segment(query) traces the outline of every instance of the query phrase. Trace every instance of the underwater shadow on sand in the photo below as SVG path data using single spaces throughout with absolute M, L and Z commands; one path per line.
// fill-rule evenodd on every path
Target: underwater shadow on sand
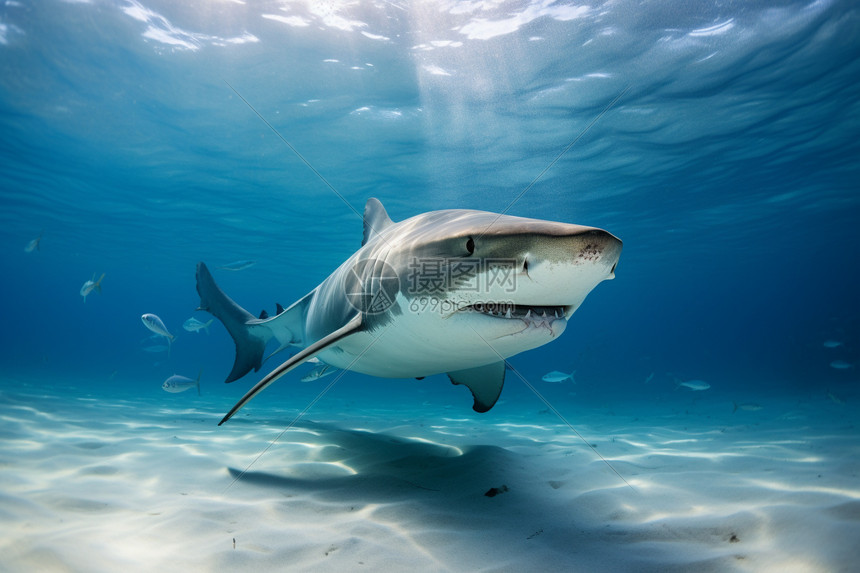
M 335 513 L 362 512 L 371 522 L 393 524 L 398 531 L 411 531 L 424 550 L 435 555 L 445 546 L 452 550 L 473 538 L 485 544 L 492 537 L 495 555 L 502 563 L 525 550 L 541 563 L 583 570 L 606 571 L 636 563 L 639 571 L 676 570 L 733 571 L 743 549 L 738 540 L 753 536 L 761 527 L 760 518 L 744 512 L 678 528 L 651 523 L 630 523 L 630 512 L 621 508 L 643 502 L 643 496 L 607 472 L 602 487 L 577 482 L 573 474 L 565 481 L 552 481 L 554 469 L 540 453 L 527 454 L 488 444 L 453 446 L 428 441 L 426 437 L 412 439 L 325 424 L 308 423 L 296 428 L 296 435 L 285 434 L 279 445 L 307 444 L 311 435 L 318 449 L 314 462 L 297 464 L 289 455 L 271 451 L 266 454 L 266 469 L 227 468 L 237 487 L 261 488 L 280 501 L 282 514 L 289 515 L 291 505 L 313 502 Z
M 297 428 L 299 439 L 293 442 L 307 445 L 312 440 L 315 451 L 306 462 L 297 464 L 288 454 L 272 451 L 266 453 L 266 466 L 283 465 L 281 471 L 251 469 L 243 473 L 241 468 L 228 468 L 229 473 L 236 481 L 232 486 L 251 485 L 279 490 L 309 492 L 318 498 L 335 501 L 361 500 L 365 502 L 385 503 L 419 498 L 444 499 L 482 499 L 489 490 L 506 485 L 505 481 L 516 481 L 517 474 L 527 468 L 528 463 L 516 454 L 498 446 L 490 445 L 451 446 L 421 438 L 405 438 L 362 430 L 344 429 L 328 424 L 307 423 Z M 282 441 L 291 442 L 288 433 Z

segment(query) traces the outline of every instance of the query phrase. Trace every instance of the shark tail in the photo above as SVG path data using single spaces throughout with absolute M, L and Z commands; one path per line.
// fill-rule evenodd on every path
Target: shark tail
M 198 310 L 208 311 L 222 322 L 234 341 L 236 348 L 236 355 L 233 367 L 225 382 L 232 382 L 240 378 L 252 370 L 258 371 L 261 367 L 267 342 L 272 338 L 271 332 L 264 328 L 254 328 L 259 321 L 252 315 L 227 296 L 218 286 L 205 264 L 200 261 L 196 269 L 197 290 L 201 300 Z

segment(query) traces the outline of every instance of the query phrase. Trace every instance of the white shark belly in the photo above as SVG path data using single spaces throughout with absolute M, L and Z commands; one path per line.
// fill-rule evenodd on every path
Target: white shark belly
M 563 319 L 551 321 L 529 321 L 489 317 L 475 313 L 466 314 L 458 313 L 447 318 L 433 311 L 415 312 L 403 306 L 404 301 L 397 300 L 403 310 L 394 320 L 374 330 L 358 333 L 319 354 L 320 360 L 339 368 L 385 378 L 413 378 L 466 369 L 493 363 L 550 342 L 564 331 L 567 321 Z

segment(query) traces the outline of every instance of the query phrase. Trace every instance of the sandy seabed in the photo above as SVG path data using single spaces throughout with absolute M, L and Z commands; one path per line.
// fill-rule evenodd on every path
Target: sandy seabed
M 452 408 L 342 409 L 336 401 L 322 402 L 286 432 L 282 432 L 299 411 L 258 407 L 217 428 L 225 405 L 149 399 L 112 400 L 5 390 L 0 393 L 0 570 L 9 572 L 264 571 L 682 571 L 827 572 L 860 570 L 860 444 L 855 405 L 822 402 L 804 407 L 793 401 L 749 412 L 720 405 L 707 415 L 667 414 L 646 417 L 585 410 L 575 413 L 575 427 L 613 467 L 606 464 L 557 417 L 535 409 L 518 416 L 480 416 Z

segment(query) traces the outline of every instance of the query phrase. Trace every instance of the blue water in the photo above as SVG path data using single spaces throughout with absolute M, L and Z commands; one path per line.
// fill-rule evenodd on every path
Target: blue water
M 857 568 L 860 376 L 860 5 L 852 0 L 712 2 L 681 0 L 347 1 L 8 0 L 0 4 L 0 524 L 4 571 L 284 570 L 853 571 Z M 605 228 L 625 242 L 615 279 L 596 286 L 558 340 L 509 360 L 544 400 L 511 373 L 496 407 L 477 415 L 469 391 L 438 374 L 422 381 L 381 379 L 353 373 L 302 384 L 310 365 L 284 376 L 221 428 L 216 421 L 279 360 L 227 386 L 235 346 L 221 323 L 195 335 L 181 327 L 196 312 L 195 266 L 204 260 L 225 292 L 255 315 L 303 297 L 360 246 L 364 203 L 379 198 L 395 221 L 440 208 L 478 209 Z M 140 321 L 143 313 L 155 313 L 177 337 L 168 353 L 146 351 L 159 343 Z M 200 372 L 201 392 L 165 393 L 161 384 L 172 374 L 195 378 Z M 576 383 L 546 384 L 542 375 L 575 370 Z M 82 299 L 81 286 L 104 273 L 101 291 Z M 235 273 L 216 268 L 241 259 L 257 263 Z M 711 385 L 701 392 L 677 386 L 692 379 Z
M 215 274 L 225 291 L 253 313 L 291 303 L 313 288 L 361 244 L 360 213 L 368 196 L 380 198 L 395 221 L 438 208 L 471 208 L 603 227 L 625 241 L 616 280 L 598 285 L 558 341 L 511 360 L 533 382 L 548 370 L 577 371 L 577 395 L 542 386 L 555 402 L 651 404 L 657 397 L 674 398 L 677 380 L 706 379 L 713 397 L 788 395 L 858 399 L 856 367 L 860 365 L 860 118 L 860 11 L 852 1 L 708 3 L 674 1 L 593 3 L 533 2 L 180 3 L 169 1 L 7 2 L 0 8 L 0 231 L 3 274 L 0 364 L 7 385 L 49 385 L 58 392 L 159 395 L 168 403 L 222 397 L 225 404 L 244 393 L 261 373 L 225 387 L 234 347 L 220 323 L 208 335 L 183 332 L 181 324 L 196 313 L 195 264 L 202 260 L 214 267 L 247 258 L 258 262 L 249 269 Z M 347 375 L 340 390 L 395 403 L 411 400 L 417 383 Z M 439 376 L 424 381 L 419 399 L 441 401 L 471 413 L 468 392 Z M 169 354 L 149 352 L 140 314 L 157 313 L 178 337 Z M 161 382 L 173 372 L 192 377 L 203 368 L 203 396 L 162 393 Z M 291 381 L 271 388 L 272 398 L 305 403 L 316 392 Z M 232 85 L 338 192 L 325 185 L 231 89 Z M 78 290 L 94 274 L 105 273 L 102 291 L 83 300 Z M 522 385 L 509 382 L 502 399 L 534 399 Z M 42 233 L 40 250 L 28 253 L 23 248 Z M 836 359 L 856 366 L 843 370 L 829 366 Z

